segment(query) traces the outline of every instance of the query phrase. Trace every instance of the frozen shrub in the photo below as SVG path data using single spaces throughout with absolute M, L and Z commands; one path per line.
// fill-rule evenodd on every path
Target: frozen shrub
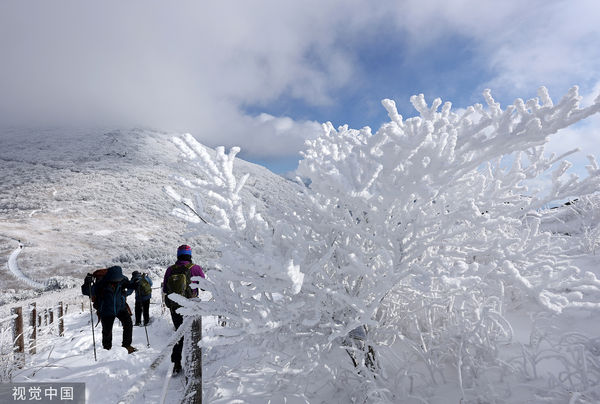
M 328 381 L 339 391 L 348 391 L 346 400 L 396 402 L 427 397 L 438 384 L 455 383 L 463 402 L 496 401 L 506 398 L 509 391 L 501 387 L 519 372 L 505 361 L 501 349 L 512 341 L 512 328 L 505 313 L 528 301 L 537 311 L 558 314 L 565 310 L 597 310 L 600 306 L 600 281 L 559 257 L 568 248 L 564 241 L 541 229 L 540 209 L 553 201 L 589 194 L 600 186 L 600 169 L 592 156 L 585 180 L 566 174 L 570 164 L 561 160 L 566 156 L 544 155 L 544 146 L 548 136 L 600 110 L 600 98 L 590 107 L 580 109 L 577 88 L 572 88 L 556 106 L 542 87 L 537 98 L 525 102 L 519 99 L 503 110 L 487 90 L 484 94 L 486 106 L 478 104 L 454 114 L 450 104 L 437 99 L 429 106 L 422 95 L 410 99 L 420 116 L 404 120 L 391 100 L 382 101 L 391 119 L 373 134 L 369 128 L 358 130 L 326 124 L 321 137 L 308 142 L 298 172 L 310 188 L 298 190 L 298 203 L 282 214 L 261 215 L 239 195 L 248 175 L 236 176 L 232 170 L 237 147 L 227 153 L 220 147 L 213 156 L 189 134 L 174 140 L 197 170 L 197 178 L 181 180 L 195 195 L 194 199 L 184 197 L 169 187 L 168 193 L 182 205 L 173 212 L 193 224 L 198 232 L 210 233 L 222 242 L 218 270 L 202 286 L 213 294 L 214 300 L 200 303 L 182 301 L 185 314 L 223 315 L 228 318 L 228 329 L 203 337 L 203 346 L 239 343 L 259 347 L 269 365 L 281 368 L 280 378 L 293 380 L 299 395 L 310 402 L 318 396 L 317 387 Z M 551 170 L 553 183 L 547 192 L 527 190 L 526 181 L 537 178 Z M 350 333 L 358 328 L 366 330 L 359 340 Z

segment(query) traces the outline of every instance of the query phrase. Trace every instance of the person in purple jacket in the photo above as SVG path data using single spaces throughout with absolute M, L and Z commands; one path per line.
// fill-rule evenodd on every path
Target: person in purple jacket
M 188 298 L 194 297 L 198 297 L 198 289 L 193 289 L 189 286 L 192 282 L 191 277 L 198 277 L 206 278 L 203 270 L 199 265 L 195 265 L 192 261 L 192 254 L 191 247 L 187 245 L 180 245 L 177 250 L 177 260 L 175 264 L 168 267 L 164 275 L 163 288 L 163 292 L 167 295 L 165 299 L 166 304 L 170 311 L 173 323 L 176 331 L 183 322 L 183 316 L 175 311 L 181 306 L 167 297 L 170 293 L 176 293 Z M 174 347 L 172 352 L 171 359 L 173 363 L 173 373 L 178 374 L 182 369 L 181 363 L 183 343 L 183 336 Z

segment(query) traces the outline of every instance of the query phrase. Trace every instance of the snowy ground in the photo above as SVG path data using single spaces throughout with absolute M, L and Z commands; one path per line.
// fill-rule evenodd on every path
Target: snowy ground
M 37 354 L 29 357 L 24 368 L 15 372 L 13 381 L 58 382 L 85 382 L 88 403 L 101 404 L 116 403 L 136 383 L 146 376 L 150 365 L 161 351 L 173 333 L 173 329 L 168 310 L 163 310 L 160 301 L 160 294 L 155 289 L 151 306 L 151 323 L 147 328 L 151 347 L 147 347 L 146 336 L 143 327 L 134 327 L 133 345 L 140 350 L 130 356 L 120 345 L 122 329 L 117 320 L 113 332 L 113 347 L 109 352 L 101 348 L 101 325 L 95 328 L 96 344 L 98 361 L 94 362 L 93 345 L 89 311 L 81 311 L 80 306 L 74 304 L 65 318 L 65 337 L 50 335 L 42 337 Z M 253 350 L 240 346 L 234 348 L 205 350 L 203 357 L 203 381 L 205 392 L 217 403 L 233 403 L 237 395 L 253 395 L 257 398 L 251 403 L 284 403 L 306 402 L 291 395 L 286 398 L 270 395 L 270 388 L 279 382 L 277 366 L 269 366 L 270 353 Z M 557 330 L 575 330 L 582 335 L 592 338 L 600 335 L 597 319 L 589 316 L 575 317 L 567 312 L 553 320 Z M 147 381 L 134 402 L 159 403 L 170 363 L 168 356 Z M 531 321 L 526 307 L 522 307 L 512 314 L 510 319 L 515 329 L 513 345 L 517 353 L 519 343 L 529 344 Z M 305 386 L 308 395 L 317 394 L 323 399 L 315 402 L 347 403 L 347 392 L 336 392 L 325 380 L 323 386 Z M 449 374 L 448 385 L 436 386 L 430 402 L 437 404 L 456 402 L 460 396 L 453 383 L 453 377 Z M 185 386 L 185 378 L 181 376 L 170 379 L 166 403 L 180 402 Z M 584 268 L 600 274 L 600 256 L 588 254 L 573 258 Z M 541 366 L 547 374 L 558 371 L 558 364 L 548 361 Z M 205 330 L 217 327 L 215 319 L 204 319 L 203 323 Z M 509 402 L 519 403 L 519 392 L 515 389 Z M 131 295 L 128 302 L 132 308 L 135 301 Z M 348 360 L 341 351 L 340 360 Z M 155 277 L 154 281 L 160 283 L 160 279 Z M 382 360 L 395 360 L 391 357 Z
M 95 327 L 97 363 L 94 359 L 92 330 L 90 322 L 90 311 L 82 311 L 74 304 L 74 313 L 68 313 L 65 319 L 65 335 L 61 337 L 47 335 L 41 338 L 37 354 L 28 358 L 26 366 L 15 373 L 13 380 L 17 382 L 41 381 L 56 382 L 86 382 L 86 396 L 89 403 L 116 403 L 139 378 L 147 372 L 151 363 L 163 348 L 173 332 L 174 328 L 167 311 L 163 312 L 160 302 L 160 294 L 155 291 L 151 307 L 151 322 L 147 328 L 150 347 L 148 347 L 144 327 L 134 327 L 132 345 L 140 350 L 130 356 L 120 345 L 123 330 L 117 319 L 113 331 L 113 348 L 108 351 L 101 347 L 101 324 Z M 148 380 L 135 402 L 159 402 L 165 378 L 170 362 L 168 357 Z M 185 377 L 173 377 L 169 387 L 169 399 L 165 402 L 178 402 L 183 392 L 185 385 Z M 131 295 L 128 302 L 132 308 L 134 303 Z M 206 320 L 206 325 L 211 328 L 214 324 Z M 98 319 L 94 314 L 94 325 Z
M 141 378 L 146 376 L 150 365 L 161 351 L 173 333 L 173 328 L 168 311 L 161 308 L 159 291 L 154 291 L 151 308 L 152 323 L 147 327 L 150 347 L 147 347 L 146 336 L 143 327 L 134 327 L 133 345 L 140 350 L 130 356 L 120 345 L 122 329 L 117 320 L 113 332 L 113 347 L 109 352 L 100 347 L 101 325 L 95 328 L 96 344 L 98 361 L 94 362 L 93 343 L 89 311 L 82 311 L 80 306 L 72 305 L 65 318 L 65 336 L 47 335 L 41 337 L 37 354 L 28 357 L 26 366 L 14 373 L 14 381 L 55 382 L 85 382 L 88 403 L 101 404 L 116 403 Z M 256 397 L 255 403 L 264 403 L 271 399 L 273 403 L 286 402 L 283 397 L 269 396 L 269 387 L 278 381 L 276 366 L 268 367 L 265 352 L 246 349 L 241 346 L 234 349 L 223 350 L 215 349 L 205 351 L 203 357 L 204 389 L 210 393 L 211 402 L 234 403 L 236 395 L 253 393 Z M 134 402 L 159 403 L 169 365 L 168 356 L 148 380 Z M 599 329 L 596 317 L 574 317 L 566 313 L 554 320 L 557 330 L 574 330 L 589 337 L 599 336 Z M 522 307 L 511 318 L 515 333 L 514 342 L 529 343 L 531 320 L 528 316 L 527 307 Z M 326 383 L 322 386 L 307 386 L 308 393 L 320 390 L 321 397 L 328 398 L 318 402 L 344 403 L 347 396 L 338 394 Z M 166 402 L 180 402 L 185 386 L 185 377 L 175 377 L 170 380 Z M 431 402 L 440 404 L 453 401 L 449 398 L 458 396 L 450 378 L 447 387 L 438 386 Z M 584 255 L 576 258 L 582 268 L 600 272 L 600 256 Z M 206 329 L 217 327 L 215 319 L 204 319 L 203 325 Z M 548 374 L 557 370 L 556 364 L 549 362 L 542 366 Z M 519 403 L 518 391 L 513 391 L 513 397 L 509 402 Z M 289 396 L 287 402 L 304 402 Z M 135 301 L 131 295 L 128 302 L 132 308 Z M 223 375 L 227 375 L 228 383 L 223 383 Z M 388 361 L 394 358 L 381 358 Z M 161 282 L 157 277 L 154 282 Z M 347 359 L 342 355 L 341 360 Z

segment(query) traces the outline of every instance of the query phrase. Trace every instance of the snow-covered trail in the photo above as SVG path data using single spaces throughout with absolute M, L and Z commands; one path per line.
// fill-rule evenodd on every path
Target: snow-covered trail
M 7 265 L 9 270 L 16 278 L 34 288 L 38 289 L 42 289 L 46 288 L 46 284 L 31 279 L 26 276 L 20 269 L 17 262 L 17 258 L 23 249 L 25 247 L 20 242 L 18 248 L 16 249 L 10 254 Z
M 14 382 L 52 381 L 57 382 L 82 382 L 86 384 L 86 402 L 94 404 L 114 404 L 132 392 L 131 388 L 137 385 L 142 387 L 131 402 L 138 403 L 159 403 L 166 385 L 166 403 L 177 403 L 181 401 L 185 390 L 185 378 L 182 374 L 172 378 L 165 384 L 165 379 L 170 367 L 170 348 L 165 355 L 165 349 L 175 333 L 169 310 L 163 310 L 160 303 L 160 293 L 154 293 L 151 303 L 151 321 L 147 328 L 150 345 L 148 348 L 144 327 L 133 327 L 133 338 L 132 345 L 139 350 L 130 355 L 121 346 L 123 329 L 118 319 L 114 322 L 112 345 L 111 351 L 102 348 L 102 327 L 98 322 L 95 312 L 93 316 L 97 356 L 97 362 L 94 358 L 92 329 L 89 305 L 85 306 L 87 311 L 77 311 L 68 313 L 64 318 L 64 336 L 46 335 L 39 337 L 37 353 L 27 357 L 26 366 L 15 373 Z M 205 329 L 214 326 L 215 320 L 204 321 Z M 134 295 L 128 297 L 130 307 L 134 307 Z M 150 372 L 150 367 L 158 361 L 154 370 Z M 164 358 L 161 362 L 159 356 Z
M 152 321 L 147 328 L 151 347 L 147 347 L 145 331 L 143 327 L 134 327 L 132 345 L 140 350 L 130 355 L 121 346 L 123 328 L 116 319 L 113 329 L 112 350 L 102 349 L 102 325 L 97 325 L 94 329 L 96 342 L 97 362 L 94 359 L 92 329 L 90 311 L 65 315 L 65 332 L 63 337 L 47 336 L 40 338 L 37 354 L 29 357 L 26 366 L 15 375 L 14 382 L 35 381 L 80 382 L 86 383 L 86 403 L 116 403 L 145 372 L 173 333 L 173 326 L 169 318 L 161 315 L 160 307 L 152 307 Z M 158 402 L 162 391 L 163 381 L 170 363 L 168 358 L 160 365 L 151 380 L 139 394 L 136 402 Z M 184 391 L 183 383 L 180 389 L 177 380 L 173 378 L 170 392 L 171 396 Z M 98 319 L 94 312 L 94 326 Z M 179 402 L 176 399 L 168 402 Z

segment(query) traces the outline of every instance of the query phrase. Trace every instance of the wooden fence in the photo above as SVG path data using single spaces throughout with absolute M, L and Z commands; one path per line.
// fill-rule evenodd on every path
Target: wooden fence
M 25 356 L 36 354 L 38 346 L 38 338 L 41 335 L 55 335 L 60 337 L 64 336 L 64 318 L 70 308 L 79 308 L 80 304 L 83 311 L 84 309 L 83 300 L 79 299 L 82 303 L 75 301 L 67 303 L 60 301 L 49 307 L 38 308 L 36 302 L 32 302 L 24 306 L 20 306 L 12 307 L 9 316 L 0 319 L 0 329 L 6 331 L 9 326 L 12 330 L 12 350 L 15 364 L 18 368 L 22 368 L 25 363 Z
M 75 309 L 81 312 L 89 311 L 88 298 L 73 298 L 67 303 L 60 301 L 47 307 L 38 307 L 37 301 L 26 303 L 22 306 L 12 307 L 8 316 L 0 319 L 0 331 L 5 331 L 8 327 L 12 328 L 12 349 L 15 368 L 23 368 L 26 362 L 26 354 L 33 355 L 38 351 L 39 338 L 44 335 L 64 336 L 64 317 Z M 191 353 L 190 357 L 192 366 L 186 370 L 188 381 L 183 399 L 186 404 L 202 404 L 202 350 L 198 346 L 184 339 Z M 199 341 L 202 337 L 202 318 L 197 316 L 191 324 L 191 341 Z M 164 295 L 162 292 L 162 314 L 165 315 Z M 170 356 L 170 349 L 169 353 L 155 362 L 159 363 Z

